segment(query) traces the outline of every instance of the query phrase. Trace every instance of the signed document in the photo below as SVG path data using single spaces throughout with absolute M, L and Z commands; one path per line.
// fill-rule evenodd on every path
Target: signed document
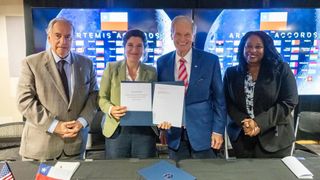
M 127 110 L 126 115 L 121 118 L 120 123 L 123 126 L 153 126 L 152 119 L 152 83 L 140 82 L 123 82 L 122 81 L 121 86 L 120 104 L 127 107 Z
M 177 84 L 178 85 L 170 84 L 161 84 L 155 83 L 154 87 L 153 108 L 153 114 L 152 112 L 153 118 L 153 123 L 155 124 L 159 124 L 165 121 L 170 122 L 173 127 L 181 127 L 182 123 L 184 104 L 184 98 L 185 88 L 183 85 Z
M 126 106 L 128 111 L 151 111 L 152 109 L 152 85 L 151 83 L 133 82 L 122 82 L 121 85 L 121 98 L 120 96 L 121 103 L 120 101 L 121 106 Z

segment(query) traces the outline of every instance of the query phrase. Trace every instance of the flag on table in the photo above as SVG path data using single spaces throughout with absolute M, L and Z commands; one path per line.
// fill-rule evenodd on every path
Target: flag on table
M 14 177 L 12 172 L 10 168 L 8 163 L 6 162 L 5 162 L 1 170 L 0 175 L 0 180 L 14 180 Z
M 39 166 L 38 172 L 37 172 L 35 180 L 54 180 L 69 179 L 71 178 L 72 174 L 72 172 L 71 172 L 67 170 L 55 167 L 41 163 Z M 70 177 L 70 172 L 71 174 L 71 176 Z
M 49 175 L 51 168 L 54 168 L 51 166 L 47 165 L 43 163 L 42 162 L 39 166 L 39 168 L 37 172 L 35 180 L 58 180 L 55 178 L 50 174 Z

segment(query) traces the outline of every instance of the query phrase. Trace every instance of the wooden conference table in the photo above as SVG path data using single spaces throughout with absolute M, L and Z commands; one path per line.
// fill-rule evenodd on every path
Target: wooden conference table
M 280 159 L 243 159 L 229 160 L 227 161 L 223 159 L 208 159 L 202 160 L 198 159 L 183 160 L 178 163 L 177 166 L 193 175 L 199 180 L 214 179 L 222 180 L 226 179 L 230 180 L 235 179 L 253 180 L 257 179 L 262 180 L 272 180 L 270 179 L 279 180 L 288 180 L 297 179 L 293 173 L 284 165 Z M 130 179 L 142 179 L 137 172 L 140 169 L 158 162 L 164 159 L 147 159 L 143 160 L 135 159 L 124 159 L 120 160 L 106 160 L 82 161 L 80 166 L 71 179 L 82 180 L 115 179 L 119 179 L 123 180 Z M 14 175 L 17 180 L 34 180 L 40 162 L 26 162 L 16 161 L 14 162 L 8 162 Z M 314 175 L 314 179 L 320 179 L 320 157 L 311 157 L 301 161 Z M 53 165 L 56 162 L 47 162 L 45 163 Z M 172 160 L 168 160 L 170 163 L 175 164 Z M 4 163 L 0 163 L 1 168 Z

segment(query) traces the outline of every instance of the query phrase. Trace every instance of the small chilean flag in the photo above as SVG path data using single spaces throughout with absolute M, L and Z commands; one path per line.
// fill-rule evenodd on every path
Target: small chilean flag
M 101 30 L 110 31 L 127 31 L 128 29 L 128 13 L 126 12 L 102 12 L 100 13 L 101 19 Z
M 64 177 L 66 177 L 71 173 L 68 170 L 55 167 L 41 163 L 39 166 L 39 168 L 35 178 L 35 180 L 58 180 L 67 179 Z
M 286 12 L 261 12 L 260 17 L 260 30 L 286 30 L 287 28 L 287 23 L 288 13 Z

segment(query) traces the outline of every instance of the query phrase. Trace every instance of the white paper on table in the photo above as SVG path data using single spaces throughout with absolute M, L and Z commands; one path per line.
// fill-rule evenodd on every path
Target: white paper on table
M 313 179 L 313 175 L 299 160 L 295 157 L 291 156 L 287 156 L 287 157 L 281 159 L 284 163 L 297 177 L 297 178 L 302 179 Z
M 73 173 L 75 172 L 80 165 L 80 162 L 66 162 L 58 161 L 55 165 L 54 167 L 61 168 L 72 172 Z
M 70 180 L 73 174 L 71 171 L 60 168 L 58 168 L 54 166 L 55 167 L 51 167 L 47 175 L 47 176 L 52 178 L 66 180 Z
M 49 172 L 48 175 L 49 177 L 53 177 L 57 179 L 70 180 L 77 169 L 80 165 L 80 162 L 63 162 L 59 161 L 54 165 L 56 166 L 51 167 Z
M 126 106 L 128 111 L 151 111 L 152 109 L 152 84 L 150 83 L 146 83 L 136 82 L 138 83 L 130 82 L 121 82 L 121 94 L 120 101 L 121 106 Z
M 185 87 L 180 85 L 155 84 L 154 90 L 153 105 L 153 123 L 155 124 L 159 124 L 165 121 L 170 122 L 172 126 L 177 127 L 181 127 L 182 123 L 183 114 L 184 100 Z

